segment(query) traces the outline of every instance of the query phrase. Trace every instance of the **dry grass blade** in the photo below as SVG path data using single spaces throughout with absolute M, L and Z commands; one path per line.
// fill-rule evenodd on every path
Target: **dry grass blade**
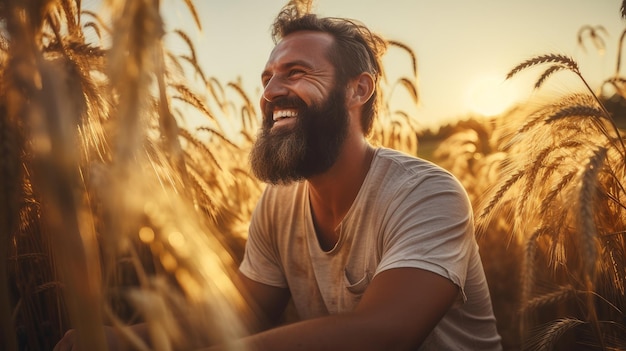
M 172 51 L 167 51 L 166 55 L 168 59 L 168 68 L 170 72 L 171 75 L 172 71 L 175 75 L 180 76 L 184 76 L 185 73 L 181 63 L 179 61 L 178 56 L 171 52 Z
M 558 120 L 562 118 L 575 117 L 590 117 L 596 119 L 600 119 L 606 117 L 604 113 L 601 109 L 591 106 L 585 105 L 572 105 L 559 110 L 545 119 L 545 123 L 550 123 L 554 121 Z
M 185 61 L 189 63 L 193 68 L 195 72 L 205 84 L 207 83 L 207 79 L 205 74 L 199 63 L 194 57 L 190 57 L 185 55 L 181 55 L 180 58 Z
M 522 63 L 516 66 L 506 74 L 506 79 L 509 79 L 521 71 L 534 66 L 545 63 L 557 63 L 562 65 L 566 68 L 578 74 L 579 74 L 579 68 L 577 63 L 572 59 L 564 55 L 556 54 L 549 54 L 545 55 L 537 56 Z
M 535 89 L 539 89 L 547 79 L 555 73 L 561 70 L 565 69 L 565 67 L 561 65 L 554 65 L 550 67 L 545 71 L 543 73 L 534 85 Z
M 159 47 L 163 31 L 163 24 L 155 4 L 145 1 L 135 1 L 131 2 L 117 2 L 112 9 L 115 20 L 114 25 L 117 30 L 113 34 L 112 47 L 109 53 L 108 60 L 109 74 L 112 87 L 119 96 L 118 107 L 119 114 L 118 118 L 124 123 L 123 127 L 119 128 L 115 151 L 116 164 L 120 172 L 125 172 L 143 143 L 147 125 L 145 121 L 148 117 L 144 112 L 150 104 L 152 99 L 149 93 L 152 75 L 155 67 L 155 53 L 154 48 Z
M 578 208 L 577 210 L 578 226 L 577 230 L 578 234 L 577 240 L 578 246 L 581 251 L 581 258 L 583 261 L 583 271 L 586 277 L 592 282 L 595 280 L 595 275 L 598 253 L 598 246 L 597 229 L 595 221 L 594 211 L 595 203 L 599 189 L 598 176 L 603 166 L 607 151 L 604 147 L 595 150 L 582 172 L 580 183 L 580 189 L 577 202 Z
M 625 38 L 626 40 L 626 30 L 623 30 L 618 43 L 618 53 L 616 65 L 616 69 L 614 75 L 616 77 L 618 77 L 620 73 L 621 67 L 621 61 L 623 52 L 622 50 L 624 43 Z
M 80 159 L 76 126 L 80 118 L 80 110 L 75 108 L 76 104 L 58 104 L 57 101 L 81 101 L 62 82 L 70 81 L 57 66 L 42 62 L 39 66 L 43 88 L 40 94 L 33 94 L 33 103 L 39 106 L 45 112 L 45 125 L 36 113 L 29 116 L 33 137 L 38 139 L 45 138 L 51 143 L 50 149 L 35 147 L 33 161 L 33 183 L 39 190 L 46 210 L 43 217 L 55 262 L 67 288 L 65 292 L 71 318 L 83 336 L 78 341 L 82 348 L 92 342 L 92 346 L 104 344 L 104 334 L 101 323 L 101 315 L 98 307 L 102 304 L 100 273 L 100 263 L 93 222 L 85 203 L 81 201 L 83 196 L 82 181 L 78 173 Z M 85 313 L 81 306 L 95 306 L 89 313 Z
M 550 175 L 558 166 L 558 164 L 554 165 L 546 165 L 545 161 L 553 152 L 562 151 L 571 148 L 575 148 L 580 145 L 580 142 L 569 140 L 555 147 L 551 145 L 543 148 L 532 160 L 526 168 L 525 185 L 518 203 L 518 209 L 519 213 L 522 213 L 528 201 L 527 201 L 535 186 L 537 175 L 543 170 L 544 172 L 542 178 L 543 181 L 548 180 Z M 557 162 L 562 158 L 557 158 Z
M 530 131 L 535 127 L 541 126 L 541 123 L 552 114 L 556 113 L 565 108 L 575 105 L 588 106 L 594 104 L 592 98 L 587 95 L 581 94 L 574 94 L 565 97 L 555 103 L 550 104 L 533 111 L 528 116 L 524 118 L 524 123 L 515 131 L 514 135 L 521 136 Z M 510 149 L 512 143 L 516 141 L 515 139 L 504 145 L 505 149 Z
M 97 27 L 100 28 L 104 29 L 107 33 L 108 34 L 112 34 L 112 30 L 111 29 L 99 15 L 92 11 L 86 10 L 82 10 L 81 14 L 87 15 L 92 17 L 96 20 L 97 24 Z M 97 33 L 100 33 L 99 29 Z
M 231 88 L 237 92 L 240 97 L 244 100 L 244 107 L 253 112 L 255 109 L 250 99 L 245 92 L 240 83 L 229 82 L 228 84 L 227 82 L 227 87 Z
M 82 32 L 80 28 L 80 16 L 79 18 L 80 0 L 78 3 L 74 0 L 61 0 L 61 6 L 65 15 L 65 22 L 70 36 L 75 38 L 79 38 L 82 36 Z
M 197 131 L 202 131 L 210 133 L 211 135 L 219 138 L 221 142 L 222 142 L 236 149 L 239 149 L 239 146 L 225 136 L 224 134 L 217 130 L 213 128 L 208 127 L 204 126 L 206 127 L 199 127 L 198 126 Z
M 198 29 L 202 30 L 201 22 L 195 7 L 192 0 L 184 0 L 198 28 Z
M 611 136 L 607 128 L 602 120 L 607 119 L 610 124 L 615 127 L 615 131 L 620 142 L 621 148 L 616 148 L 622 155 L 622 157 L 626 159 L 626 149 L 624 149 L 624 145 L 618 130 L 615 126 L 613 121 L 604 108 L 599 108 L 587 105 L 572 105 L 563 108 L 557 111 L 545 119 L 546 124 L 565 118 L 577 117 L 584 118 L 591 118 L 594 123 L 602 134 L 612 143 L 615 143 L 615 138 Z
M 3 90 L 0 94 L 0 118 L 0 283 L 0 310 L 5 311 L 11 311 L 11 302 L 7 286 L 9 269 L 8 264 L 9 249 L 11 245 L 11 233 L 15 232 L 19 223 L 19 203 L 23 202 L 23 194 L 21 190 L 22 168 L 20 157 L 20 151 L 23 147 L 21 132 L 18 127 L 17 116 L 11 116 L 7 109 L 5 100 L 7 91 Z M 6 340 L 1 344 L 9 350 L 17 350 L 14 325 L 10 313 L 4 312 L 0 318 L 0 328 L 2 335 L 1 340 Z
M 398 79 L 397 84 L 399 84 L 405 88 L 409 94 L 412 99 L 413 103 L 417 103 L 419 99 L 418 95 L 418 91 L 416 85 L 410 80 L 406 78 L 402 78 Z
M 602 84 L 600 89 L 601 91 L 603 90 L 605 85 L 610 85 L 617 91 L 619 95 L 624 96 L 626 96 L 626 79 L 621 77 L 612 77 L 610 78 L 605 80 Z
M 418 74 L 418 70 L 417 57 L 415 53 L 411 48 L 404 44 L 400 42 L 392 40 L 389 40 L 388 43 L 390 46 L 394 46 L 400 48 L 408 53 L 411 59 L 413 76 L 417 82 Z
M 584 37 L 587 32 L 593 44 L 600 53 L 603 54 L 606 47 L 606 45 L 601 35 L 609 35 L 605 28 L 601 25 L 595 26 L 586 25 L 581 27 L 578 33 L 577 40 L 578 45 L 586 52 L 586 48 L 584 44 Z
M 183 129 L 180 130 L 180 135 L 190 142 L 195 146 L 206 156 L 213 161 L 213 165 L 217 167 L 217 168 L 221 170 L 221 167 L 219 162 L 213 153 L 205 144 L 200 141 L 187 131 Z
M 542 227 L 535 231 L 526 241 L 524 248 L 524 262 L 522 268 L 522 302 L 525 302 L 529 300 L 535 281 L 535 259 L 537 255 L 537 242 L 538 238 L 548 232 L 548 228 Z
M 93 29 L 96 34 L 97 38 L 101 40 L 102 38 L 101 31 L 100 33 L 100 28 L 96 23 L 92 22 L 88 22 L 83 25 L 84 29 L 89 28 Z
M 558 302 L 566 300 L 576 295 L 577 293 L 576 289 L 572 286 L 568 284 L 569 285 L 560 286 L 559 289 L 549 293 L 543 294 L 527 301 L 524 301 L 524 304 L 522 308 L 522 313 L 526 313 L 530 310 L 536 310 L 542 307 L 554 304 Z
M 554 350 L 557 345 L 560 338 L 569 331 L 575 328 L 586 324 L 586 322 L 576 318 L 560 318 L 548 324 L 546 328 L 542 328 L 541 332 L 533 336 L 528 345 L 525 345 L 524 349 L 528 350 L 539 351 L 545 350 L 546 351 Z
M 224 88 L 221 82 L 214 77 L 210 77 L 208 81 L 206 86 L 209 92 L 211 97 L 217 102 L 221 109 L 224 109 L 224 107 L 227 103 L 225 96 Z
M 165 151 L 179 172 L 184 181 L 186 177 L 186 169 L 181 145 L 178 138 L 179 128 L 177 123 L 171 111 L 169 98 L 166 91 L 167 87 L 166 79 L 167 73 L 166 71 L 165 56 L 161 40 L 155 48 L 155 70 L 159 96 L 158 99 L 159 125 L 164 141 L 165 147 Z
M 258 123 L 257 124 L 256 114 L 255 110 L 251 110 L 247 106 L 243 106 L 242 108 L 241 106 L 241 117 L 242 131 L 251 130 L 255 130 Z
M 172 87 L 179 92 L 180 96 L 175 96 L 174 99 L 179 99 L 189 104 L 205 114 L 208 117 L 213 120 L 216 120 L 215 116 L 210 110 L 208 106 L 202 101 L 200 97 L 191 91 L 187 86 L 181 84 L 177 84 Z
M 553 200 L 555 199 L 557 195 L 561 193 L 565 187 L 571 183 L 578 171 L 579 170 L 572 170 L 561 177 L 561 178 L 557 184 L 553 186 L 545 197 L 541 204 L 541 213 L 546 213 L 550 206 L 560 207 L 560 204 L 553 204 Z
M 183 55 L 179 56 L 184 60 L 187 61 L 193 68 L 196 74 L 198 74 L 205 85 L 208 83 L 206 76 L 197 59 L 195 48 L 192 41 L 187 34 L 180 30 L 173 31 L 185 42 L 191 52 L 191 56 Z
M 178 35 L 187 45 L 191 53 L 191 60 L 196 61 L 197 61 L 197 57 L 196 53 L 195 48 L 192 41 L 186 33 L 181 30 L 174 30 L 174 33 Z
M 512 174 L 507 178 L 505 182 L 500 185 L 494 195 L 490 197 L 490 201 L 481 211 L 478 217 L 479 219 L 483 219 L 488 216 L 491 212 L 503 198 L 506 193 L 510 190 L 513 185 L 517 182 L 526 174 L 526 170 L 523 168 L 518 170 Z

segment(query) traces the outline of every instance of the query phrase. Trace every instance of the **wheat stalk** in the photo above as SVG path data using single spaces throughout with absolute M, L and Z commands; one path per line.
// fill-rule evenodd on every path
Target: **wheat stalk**
M 600 148 L 595 151 L 583 170 L 581 176 L 579 197 L 577 202 L 578 208 L 578 246 L 582 252 L 582 257 L 584 264 L 584 273 L 592 282 L 595 275 L 595 269 L 597 253 L 597 228 L 594 219 L 594 205 L 598 188 L 598 175 L 602 168 L 606 155 L 606 148 Z
M 4 311 L 11 311 L 11 305 L 9 292 L 5 284 L 8 280 L 8 259 L 11 242 L 10 234 L 17 230 L 19 222 L 15 219 L 19 218 L 19 203 L 22 202 L 21 183 L 22 174 L 21 170 L 20 151 L 23 147 L 23 138 L 19 129 L 17 116 L 8 110 L 6 98 L 6 89 L 1 89 L 5 91 L 0 102 L 0 241 L 0 281 L 2 285 L 0 289 L 0 309 Z M 9 313 L 3 313 L 0 317 L 0 330 L 2 330 L 2 339 L 7 350 L 17 350 L 17 345 L 15 341 L 15 329 Z
M 95 29 L 97 28 L 97 32 L 99 37 L 100 37 L 100 29 L 103 29 L 107 34 L 111 34 L 112 32 L 111 28 L 107 25 L 106 21 L 105 21 L 96 13 L 92 11 L 88 10 L 81 10 L 81 14 L 89 16 L 95 19 L 96 23 L 92 22 L 88 22 L 89 25 Z
M 559 339 L 567 332 L 575 328 L 586 324 L 586 322 L 576 318 L 561 318 L 549 323 L 541 332 L 533 336 L 529 343 L 524 349 L 538 351 L 547 350 L 545 351 L 553 350 L 557 344 Z
M 577 37 L 577 42 L 579 46 L 586 50 L 584 43 L 584 34 L 589 33 L 589 37 L 591 38 L 592 42 L 596 48 L 600 53 L 603 53 L 606 47 L 606 45 L 600 34 L 609 35 L 605 28 L 601 25 L 595 26 L 585 25 L 580 28 Z
M 542 227 L 544 228 L 537 229 L 526 241 L 524 248 L 524 258 L 522 274 L 522 302 L 528 301 L 531 294 L 531 292 L 535 279 L 534 271 L 536 254 L 537 254 L 537 242 L 538 238 L 548 232 L 548 227 Z
M 190 12 L 191 13 L 196 25 L 200 31 L 202 28 L 200 18 L 194 5 L 192 0 L 184 0 L 185 3 Z
M 568 285 L 561 286 L 556 290 L 549 293 L 543 294 L 534 298 L 528 300 L 524 300 L 522 309 L 522 313 L 525 314 L 529 310 L 536 310 L 542 307 L 547 305 L 551 305 L 561 301 L 566 300 L 576 295 L 577 291 L 572 285 L 566 284 Z
M 178 99 L 196 108 L 203 113 L 212 120 L 217 121 L 213 112 L 209 108 L 205 102 L 197 95 L 190 90 L 187 86 L 180 84 L 176 84 L 172 86 L 180 95 L 174 97 L 174 99 Z
M 510 190 L 512 186 L 520 180 L 525 175 L 526 171 L 524 168 L 518 170 L 513 173 L 500 185 L 492 196 L 490 196 L 490 200 L 486 206 L 480 211 L 478 218 L 483 220 L 491 212 L 502 199 L 506 193 Z
M 534 89 L 539 89 L 547 79 L 555 73 L 562 70 L 569 68 L 561 65 L 553 65 L 544 71 L 541 75 L 537 80 L 534 86 L 536 88 Z
M 537 88 L 541 86 L 545 80 L 555 72 L 562 69 L 568 70 L 574 73 L 580 79 L 594 99 L 596 103 L 600 108 L 603 116 L 608 120 L 612 127 L 621 148 L 621 154 L 623 159 L 626 160 L 626 148 L 619 129 L 602 103 L 593 91 L 582 75 L 576 62 L 569 57 L 557 54 L 550 54 L 546 55 L 543 55 L 532 58 L 516 66 L 507 74 L 506 78 L 509 79 L 518 73 L 530 67 L 546 63 L 556 63 L 556 65 L 551 66 L 548 70 L 544 72 L 535 85 Z M 604 134 L 608 136 L 608 132 L 604 131 L 603 126 L 599 125 Z
M 578 170 L 572 170 L 561 177 L 561 178 L 557 184 L 553 186 L 545 197 L 541 204 L 541 213 L 545 213 L 551 205 L 558 209 L 558 205 L 553 204 L 553 201 L 558 194 L 562 193 L 564 188 L 573 180 Z
M 388 40 L 387 43 L 391 46 L 400 48 L 408 54 L 411 60 L 412 75 L 414 79 L 414 81 L 417 81 L 418 76 L 418 72 L 417 57 L 415 53 L 410 47 L 405 44 L 398 41 L 392 40 Z
M 549 54 L 545 55 L 541 55 L 527 60 L 516 66 L 507 73 L 506 80 L 511 78 L 520 72 L 530 67 L 531 67 L 546 63 L 556 63 L 560 65 L 564 68 L 570 70 L 575 73 L 579 74 L 579 68 L 577 63 L 571 58 L 567 56 L 558 54 Z

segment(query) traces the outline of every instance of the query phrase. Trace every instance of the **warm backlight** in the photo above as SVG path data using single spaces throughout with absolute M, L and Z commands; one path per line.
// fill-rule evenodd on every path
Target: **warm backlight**
M 492 116 L 500 114 L 510 107 L 519 99 L 521 94 L 511 81 L 505 81 L 504 77 L 496 74 L 482 75 L 478 77 L 469 84 L 465 98 L 466 105 L 469 112 L 485 116 Z

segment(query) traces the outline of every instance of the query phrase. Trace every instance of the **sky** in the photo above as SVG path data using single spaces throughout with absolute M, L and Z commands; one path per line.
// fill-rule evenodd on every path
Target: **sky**
M 506 73 L 516 65 L 534 56 L 553 53 L 570 56 L 579 63 L 583 75 L 594 89 L 615 72 L 618 42 L 626 23 L 620 16 L 621 0 L 331 0 L 316 0 L 313 4 L 313 11 L 321 15 L 353 18 L 358 20 L 386 38 L 408 45 L 417 56 L 420 103 L 415 108 L 415 117 L 422 126 L 431 127 L 447 123 L 472 113 L 487 115 L 497 114 L 514 102 L 525 102 L 533 92 L 533 84 L 539 73 L 524 73 L 505 82 Z M 255 99 L 260 95 L 260 73 L 274 44 L 270 37 L 270 26 L 275 16 L 288 0 L 194 0 L 202 26 L 200 31 L 194 24 L 183 0 L 163 0 L 161 5 L 168 30 L 182 29 L 194 42 L 200 63 L 207 74 L 225 82 L 239 80 Z M 602 35 L 606 45 L 606 52 L 600 56 L 589 40 L 585 41 L 586 51 L 576 43 L 579 30 L 586 25 L 602 25 L 608 33 Z M 397 69 L 397 75 L 410 75 L 408 56 L 399 49 L 390 49 L 384 60 L 391 80 Z M 563 93 L 576 89 L 581 86 L 565 79 L 556 77 L 550 82 L 556 91 Z M 171 42 L 173 49 L 187 50 L 183 43 Z

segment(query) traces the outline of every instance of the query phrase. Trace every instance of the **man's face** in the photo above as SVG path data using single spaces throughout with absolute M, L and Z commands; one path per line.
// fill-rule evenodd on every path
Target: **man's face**
M 335 86 L 334 67 L 328 60 L 326 53 L 332 42 L 332 37 L 326 33 L 308 32 L 291 33 L 281 41 L 272 52 L 262 76 L 263 84 L 265 88 L 261 104 L 263 116 L 263 126 L 250 156 L 253 171 L 258 178 L 269 183 L 286 183 L 303 179 L 322 173 L 331 167 L 336 160 L 348 131 L 348 118 L 345 103 L 345 89 L 341 86 Z

